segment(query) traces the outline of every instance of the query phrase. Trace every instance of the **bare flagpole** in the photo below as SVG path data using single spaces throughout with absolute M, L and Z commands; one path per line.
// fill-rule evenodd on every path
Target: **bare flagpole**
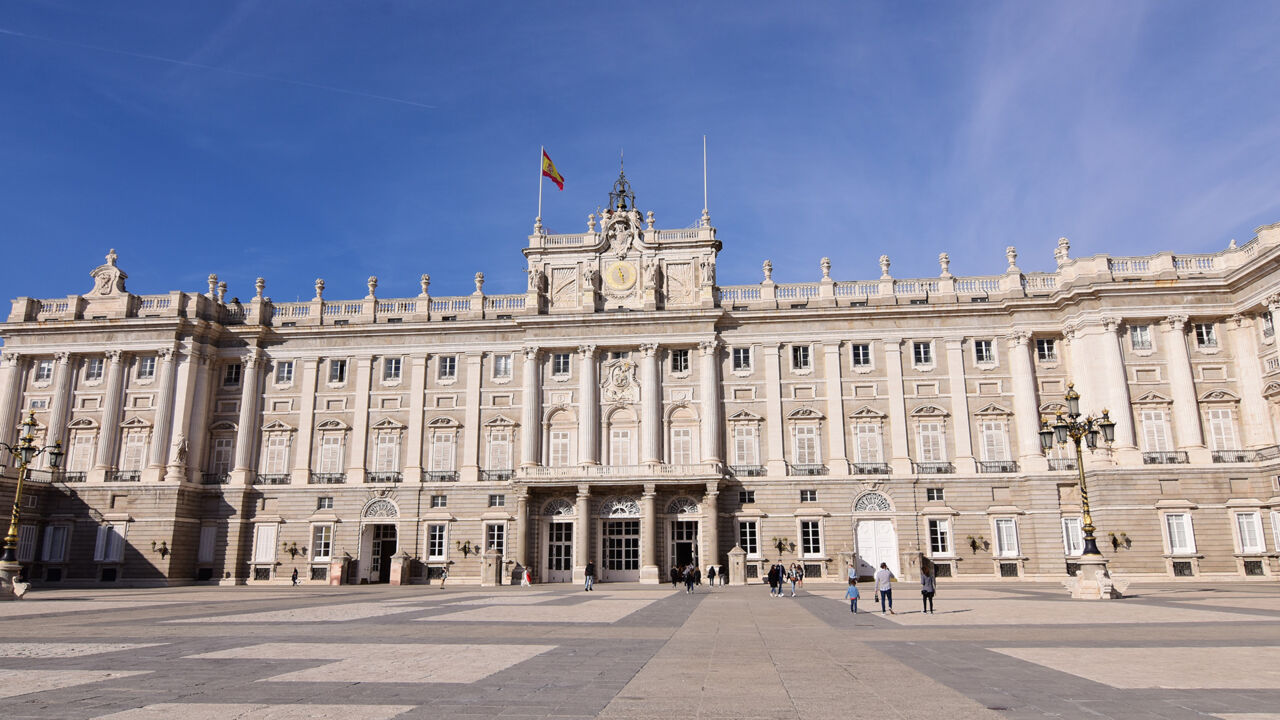
M 707 151 L 706 136 L 704 133 L 703 138 L 703 159 L 704 189 L 704 205 L 701 222 L 704 227 L 709 226 L 708 194 L 707 167 Z

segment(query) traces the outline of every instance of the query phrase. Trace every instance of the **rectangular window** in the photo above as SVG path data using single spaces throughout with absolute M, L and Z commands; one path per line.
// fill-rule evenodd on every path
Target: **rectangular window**
M 85 381 L 101 381 L 104 371 L 104 361 L 100 358 L 88 358 L 85 363 Z
M 918 426 L 918 431 L 917 435 L 919 462 L 946 462 L 947 457 L 945 447 L 943 425 L 939 422 L 921 422 Z
M 1036 340 L 1037 359 L 1041 362 L 1056 362 L 1058 358 L 1056 346 L 1056 340 L 1051 338 L 1040 338 Z
M 267 437 L 263 454 L 263 475 L 282 475 L 287 473 L 289 437 L 281 433 L 274 433 Z
M 738 524 L 738 545 L 745 552 L 748 557 L 755 557 L 759 556 L 758 534 L 756 521 L 740 521 Z
M 140 380 L 147 380 L 154 379 L 156 370 L 156 357 L 152 356 L 138 358 L 136 378 Z
M 995 520 L 996 530 L 996 554 L 1001 557 L 1018 557 L 1019 551 L 1016 521 L 1012 518 L 1000 518 Z
M 1152 343 L 1149 325 L 1135 325 L 1129 327 L 1129 333 L 1131 349 L 1136 350 L 1152 350 Z
M 799 491 L 800 497 L 800 502 L 804 503 L 809 502 L 817 502 L 817 497 L 816 490 L 812 489 L 803 489 Z
M 331 433 L 323 436 L 321 440 L 321 447 L 318 472 L 324 474 L 338 474 L 343 472 L 343 455 L 344 435 Z
M 383 382 L 394 382 L 401 380 L 402 368 L 402 359 L 398 357 L 388 357 L 382 359 L 383 371 Z
M 31 410 L 43 410 L 48 408 L 48 399 L 44 398 L 31 398 L 27 407 Z
M 121 451 L 121 456 L 119 468 L 122 471 L 140 471 L 143 467 L 146 448 L 147 435 L 139 431 L 130 431 L 125 436 Z
M 821 463 L 818 441 L 818 427 L 814 425 L 799 425 L 793 427 L 793 463 L 801 465 L 812 465 Z
M 926 500 L 932 502 L 939 502 L 944 501 L 945 496 L 944 492 L 944 488 L 936 487 L 926 488 Z
M 333 531 L 333 525 L 329 524 L 313 525 L 311 551 L 313 560 L 324 561 L 331 559 L 332 553 Z
M 274 562 L 276 555 L 276 538 L 278 526 L 274 523 L 263 523 L 255 525 L 255 538 L 253 562 L 260 563 L 267 563 Z
M 493 379 L 510 379 L 512 375 L 512 356 L 508 354 L 499 354 L 493 356 Z
M 930 342 L 913 342 L 913 364 L 916 366 L 929 366 L 933 365 L 932 345 Z
M 211 563 L 214 561 L 215 549 L 215 545 L 217 537 L 217 525 L 202 525 L 199 540 L 197 561 L 200 563 Z
M 317 510 L 332 509 L 333 507 L 333 497 L 327 496 L 317 498 Z
M 1275 332 L 1274 319 L 1271 312 L 1266 312 L 1261 315 L 1263 325 L 1262 330 L 1263 337 L 1273 337 Z
M 751 504 L 755 502 L 754 490 L 740 490 L 738 494 L 739 504 Z
M 552 373 L 554 377 L 567 377 L 570 373 L 570 354 L 566 353 L 555 353 L 552 357 Z
M 692 452 L 692 428 L 672 428 L 671 435 L 670 463 L 676 465 L 689 465 L 694 462 Z
M 1141 410 L 1140 415 L 1143 434 L 1143 451 L 1148 452 L 1166 452 L 1171 449 L 1167 416 L 1163 410 Z
M 801 552 L 803 556 L 820 556 L 822 553 L 821 536 L 821 523 L 817 520 L 802 520 L 800 523 Z
M 505 507 L 505 494 L 490 494 L 488 497 L 488 507 Z
M 1002 421 L 985 421 L 981 423 L 982 447 L 982 460 L 988 462 L 1007 461 L 1009 457 L 1006 424 Z
M 609 464 L 615 466 L 632 465 L 631 438 L 631 431 L 627 429 L 612 428 L 610 432 Z
M 127 529 L 126 523 L 113 523 L 99 526 L 95 545 L 94 562 L 104 562 L 113 563 L 122 561 Z
M 733 427 L 733 433 L 734 465 L 741 466 L 758 466 L 758 448 L 757 429 L 754 424 L 746 423 L 736 423 Z
M 34 561 L 37 532 L 37 527 L 33 525 L 19 525 L 18 530 L 17 559 L 20 562 L 30 562 Z
M 400 433 L 383 431 L 376 435 L 373 472 L 399 472 Z
M 561 430 L 554 430 L 550 432 L 549 445 L 549 466 L 554 467 L 567 467 L 570 463 L 570 448 L 571 440 L 569 431 Z
M 455 436 L 453 432 L 439 431 L 432 434 L 431 455 L 431 471 L 446 472 L 455 470 Z
M 457 365 L 455 356 L 448 355 L 439 357 L 438 362 L 438 380 L 452 380 L 457 378 Z
M 234 387 L 239 385 L 241 381 L 242 369 L 242 365 L 238 363 L 225 365 L 222 384 L 225 387 Z
M 1263 538 L 1260 512 L 1241 512 L 1236 514 L 1236 522 L 1239 533 L 1241 553 L 1262 553 L 1266 551 L 1265 542 Z
M 442 508 L 447 507 L 447 495 L 432 495 L 430 505 L 433 508 Z
M 81 473 L 88 472 L 92 466 L 94 447 L 94 436 L 87 432 L 76 433 L 73 441 L 67 467 L 68 472 Z
M 808 345 L 792 345 L 791 350 L 792 370 L 803 371 L 811 369 L 811 364 L 810 349 Z
M 209 471 L 215 474 L 225 474 L 230 472 L 234 458 L 235 439 L 231 437 L 215 437 L 213 443 L 210 460 Z
M 288 384 L 293 381 L 294 365 L 294 361 L 277 361 L 275 368 L 275 382 L 278 384 Z
M 347 361 L 344 359 L 332 359 L 328 361 L 329 373 L 328 383 L 343 383 L 346 381 L 347 369 Z
M 952 552 L 950 528 L 948 519 L 931 519 L 927 522 L 931 556 L 950 556 Z
M 1215 327 L 1213 323 L 1195 323 L 1194 330 L 1197 346 L 1201 348 L 1217 348 L 1217 341 Z
M 974 340 L 974 348 L 975 362 L 979 364 L 993 364 L 995 360 L 994 350 L 992 341 L 988 339 Z
M 41 360 L 37 363 L 34 378 L 36 382 L 47 382 L 51 381 L 53 373 L 54 365 L 53 360 Z
M 505 555 L 505 524 L 494 523 L 485 525 L 485 551 L 497 550 L 500 555 Z
M 737 371 L 750 371 L 752 368 L 752 356 L 750 347 L 736 347 L 732 349 L 732 370 Z
M 1273 510 L 1270 514 L 1272 530 L 1273 532 L 1273 541 L 1274 547 L 1280 550 L 1280 511 Z
M 855 445 L 855 462 L 865 464 L 883 463 L 881 427 L 879 423 L 869 422 L 861 422 L 854 425 Z
M 1225 407 L 1221 408 L 1210 408 L 1207 412 L 1211 450 L 1217 451 L 1238 449 L 1234 413 L 1231 408 Z
M 689 357 L 690 351 L 686 349 L 671 350 L 671 372 L 674 374 L 682 374 L 689 372 Z
M 41 562 L 60 563 L 66 560 L 69 533 L 70 529 L 67 525 L 50 525 L 45 528 L 44 541 L 41 551 Z
M 851 352 L 852 364 L 853 368 L 868 367 L 872 366 L 871 351 L 870 344 L 862 343 L 851 345 Z
M 510 431 L 506 429 L 493 429 L 490 434 L 489 446 L 488 469 L 493 470 L 508 470 L 512 468 Z
M 1196 550 L 1191 519 L 1190 515 L 1185 513 L 1171 513 L 1165 515 L 1165 520 L 1171 554 L 1182 555 L 1194 554 Z
M 1063 517 L 1062 523 L 1064 546 L 1064 552 L 1067 557 L 1078 557 L 1083 553 L 1084 545 L 1082 526 L 1082 522 L 1080 518 L 1072 517 Z
M 446 525 L 442 524 L 429 524 L 427 527 L 427 559 L 435 561 L 444 560 L 446 556 Z

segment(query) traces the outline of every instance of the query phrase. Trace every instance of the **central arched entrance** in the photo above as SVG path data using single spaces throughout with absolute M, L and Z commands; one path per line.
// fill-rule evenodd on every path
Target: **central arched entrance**
M 573 545 L 575 526 L 575 508 L 573 503 L 566 499 L 558 498 L 550 501 L 543 507 L 543 531 L 542 535 L 545 539 L 542 557 L 546 559 L 541 580 L 545 582 L 571 582 L 573 565 Z
M 398 550 L 398 533 L 397 528 L 398 508 L 393 501 L 385 498 L 377 498 L 368 502 L 362 511 L 361 520 L 360 549 L 360 563 L 364 566 L 358 575 L 365 581 L 371 583 L 386 583 L 390 581 L 391 561 Z
M 600 533 L 601 545 L 600 550 L 601 566 L 598 570 L 598 578 L 603 581 L 638 581 L 640 572 L 640 505 L 634 497 L 617 497 L 608 500 L 601 506 Z
M 872 491 L 859 496 L 854 504 L 853 513 L 857 572 L 860 577 L 871 577 L 882 562 L 896 575 L 901 576 L 899 558 L 897 533 L 891 516 L 892 506 L 888 497 L 881 493 Z
M 669 546 L 668 568 L 682 568 L 690 565 L 699 566 L 700 509 L 696 501 L 684 496 L 676 498 L 669 503 L 666 513 L 670 519 L 669 525 L 668 548 Z

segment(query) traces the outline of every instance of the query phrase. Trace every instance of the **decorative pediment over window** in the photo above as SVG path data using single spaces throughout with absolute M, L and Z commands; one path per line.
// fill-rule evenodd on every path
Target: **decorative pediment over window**
M 814 409 L 805 407 L 801 407 L 790 412 L 787 416 L 788 419 L 797 420 L 814 420 L 823 419 L 824 417 L 821 413 Z
M 992 402 L 974 413 L 975 415 L 984 416 L 1002 416 L 1006 417 L 1012 415 L 1011 411 Z
M 485 422 L 484 425 L 490 427 L 513 427 L 519 424 L 508 418 L 499 414 Z
M 1280 394 L 1280 383 L 1272 382 L 1266 385 L 1263 391 L 1263 395 L 1267 397 L 1273 397 Z
M 350 428 L 344 423 L 335 419 L 329 419 L 320 423 L 316 426 L 316 430 L 329 431 L 346 430 Z
M 1239 397 L 1230 391 L 1222 389 L 1215 389 L 1204 393 L 1199 397 L 1200 402 L 1219 403 L 1239 402 Z
M 1039 408 L 1041 413 L 1052 416 L 1059 414 L 1066 415 L 1068 409 L 1065 404 L 1058 402 L 1047 402 Z
M 881 493 L 877 492 L 866 492 L 857 498 L 854 504 L 854 512 L 892 512 L 892 506 L 888 497 Z
M 604 502 L 601 508 L 601 516 L 607 518 L 636 518 L 640 517 L 640 507 L 638 501 L 632 497 L 615 497 Z
M 680 402 L 669 404 L 666 410 L 666 418 L 670 421 L 697 421 L 698 418 L 696 409 L 688 401 L 680 401 Z
M 727 420 L 730 422 L 762 422 L 764 418 L 748 410 L 742 409 L 728 416 Z
M 427 427 L 434 428 L 444 428 L 459 427 L 461 423 L 450 417 L 443 416 L 434 418 L 427 423 Z
M 682 496 L 674 499 L 670 502 L 667 508 L 667 513 L 673 515 L 680 515 L 697 514 L 699 511 L 698 503 L 690 498 Z
M 849 417 L 856 420 L 884 420 L 885 414 L 878 411 L 866 405 L 865 405 L 851 413 Z
M 273 420 L 262 427 L 263 432 L 291 432 L 295 431 L 295 428 L 279 420 Z
M 544 413 L 544 423 L 564 422 L 565 423 L 576 422 L 574 413 L 571 407 L 565 404 L 558 404 L 548 407 Z
M 362 517 L 367 519 L 376 518 L 399 518 L 398 508 L 394 502 L 385 498 L 376 498 L 368 502 L 365 506 L 362 512 Z
M 236 423 L 229 421 L 223 420 L 214 423 L 210 425 L 209 430 L 211 432 L 233 432 L 237 430 L 237 427 Z
M 406 426 L 390 418 L 382 418 L 370 426 L 373 430 L 397 430 L 404 429 Z
M 1150 391 L 1132 401 L 1136 404 L 1171 404 L 1171 399 L 1166 396 L 1154 391 Z
M 127 419 L 121 423 L 121 427 L 126 429 L 147 428 L 151 428 L 151 423 L 141 418 L 135 416 Z
M 949 415 L 946 411 L 939 407 L 934 405 L 923 405 L 913 410 L 910 414 L 915 417 L 945 417 Z
M 97 423 L 92 418 L 80 418 L 75 420 L 74 420 L 68 424 L 68 428 L 73 429 L 94 429 L 98 427 Z
M 563 498 L 555 498 L 546 503 L 543 509 L 543 515 L 550 516 L 573 516 L 575 513 L 575 505 L 570 501 Z

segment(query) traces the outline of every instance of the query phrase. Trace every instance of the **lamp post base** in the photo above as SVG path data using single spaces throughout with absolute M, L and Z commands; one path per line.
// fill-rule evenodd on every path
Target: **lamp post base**
M 1118 599 L 1123 597 L 1123 593 L 1129 585 L 1129 581 L 1112 578 L 1107 568 L 1108 560 L 1100 555 L 1084 555 L 1076 562 L 1078 569 L 1075 576 L 1064 581 L 1064 585 L 1074 599 L 1094 600 L 1099 599 Z
M 19 599 L 24 595 L 29 588 L 29 583 L 24 583 L 17 580 L 21 572 L 21 564 L 17 562 L 0 562 L 0 602 L 11 601 Z

